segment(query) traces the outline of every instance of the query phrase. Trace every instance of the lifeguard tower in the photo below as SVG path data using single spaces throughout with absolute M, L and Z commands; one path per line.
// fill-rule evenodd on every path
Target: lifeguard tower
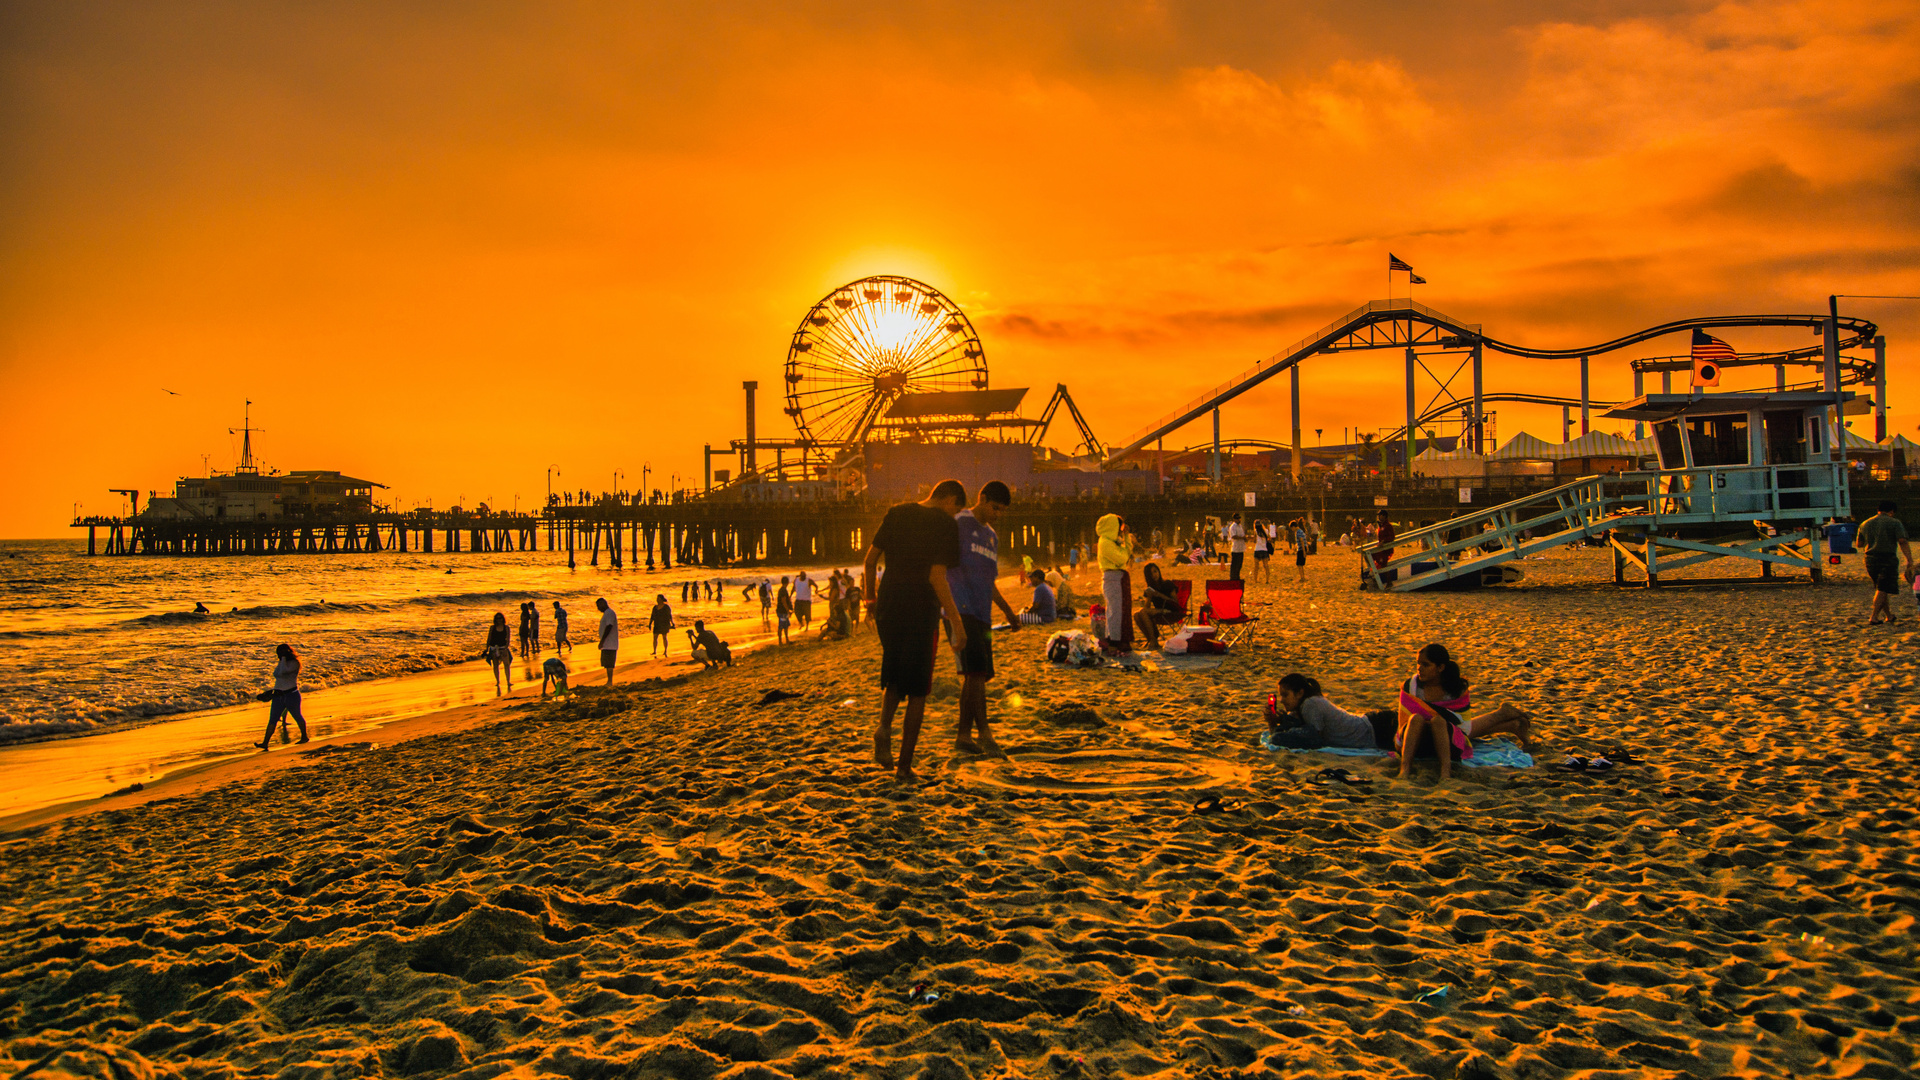
M 1621 404 L 1602 415 L 1651 424 L 1660 468 L 1590 477 L 1396 536 L 1391 559 L 1376 561 L 1377 545 L 1360 546 L 1363 570 L 1373 587 L 1387 591 L 1415 591 L 1474 576 L 1488 584 L 1511 579 L 1502 565 L 1551 548 L 1604 536 L 1614 554 L 1615 582 L 1628 585 L 1633 567 L 1649 588 L 1661 585 L 1660 574 L 1726 556 L 1761 562 L 1761 578 L 1771 578 L 1777 565 L 1807 570 L 1815 584 L 1822 578 L 1821 524 L 1851 512 L 1846 461 L 1833 436 L 1838 418 L 1854 395 L 1839 390 L 1696 394 L 1649 394 Z

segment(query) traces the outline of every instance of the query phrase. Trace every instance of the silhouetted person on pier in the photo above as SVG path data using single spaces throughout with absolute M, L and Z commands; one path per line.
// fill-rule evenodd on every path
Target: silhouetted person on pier
M 568 614 L 557 599 L 553 603 L 555 622 L 555 632 L 556 654 L 563 649 L 570 651 L 572 647 L 569 636 L 568 623 Z
M 511 672 L 512 646 L 510 632 L 504 613 L 496 612 L 489 630 L 483 655 L 491 666 L 496 682 L 496 693 L 500 694 L 511 690 Z M 504 671 L 505 691 L 501 689 L 502 675 Z
M 283 643 L 276 647 L 277 662 L 273 671 L 274 685 L 271 691 L 269 717 L 262 740 L 253 744 L 263 751 L 268 750 L 276 723 L 282 726 L 285 741 L 284 725 L 286 717 L 291 716 L 297 723 L 301 731 L 300 744 L 311 741 L 301 708 L 301 695 L 297 683 L 301 663 L 297 655 L 289 645 Z

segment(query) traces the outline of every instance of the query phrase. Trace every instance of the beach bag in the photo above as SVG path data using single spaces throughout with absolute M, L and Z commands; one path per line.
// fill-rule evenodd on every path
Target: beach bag
M 1106 609 L 1103 603 L 1093 603 L 1088 610 L 1090 625 L 1094 633 L 1098 636 L 1104 636 L 1106 628 Z
M 1049 637 L 1046 646 L 1046 657 L 1050 662 L 1075 667 L 1086 667 L 1097 666 L 1102 662 L 1097 639 L 1083 630 L 1057 631 Z

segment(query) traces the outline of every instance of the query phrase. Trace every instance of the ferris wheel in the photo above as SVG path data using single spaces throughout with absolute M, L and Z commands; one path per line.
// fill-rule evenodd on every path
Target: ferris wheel
M 792 417 L 802 439 L 841 446 L 863 440 L 887 407 L 902 394 L 987 389 L 988 373 L 982 345 L 968 318 L 953 301 L 929 285 L 904 276 L 873 276 L 838 287 L 812 307 L 794 332 L 785 366 L 787 414 Z

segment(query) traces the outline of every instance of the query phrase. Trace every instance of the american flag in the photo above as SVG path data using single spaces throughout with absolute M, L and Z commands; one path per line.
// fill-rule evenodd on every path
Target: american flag
M 1409 284 L 1427 284 L 1427 279 L 1416 274 L 1410 274 Z
M 1389 272 L 1401 271 L 1412 272 L 1412 267 L 1408 264 L 1391 253 L 1389 255 Z
M 1717 365 L 1737 359 L 1737 354 L 1729 344 L 1696 328 L 1692 335 L 1691 357 L 1694 362 L 1708 361 Z

